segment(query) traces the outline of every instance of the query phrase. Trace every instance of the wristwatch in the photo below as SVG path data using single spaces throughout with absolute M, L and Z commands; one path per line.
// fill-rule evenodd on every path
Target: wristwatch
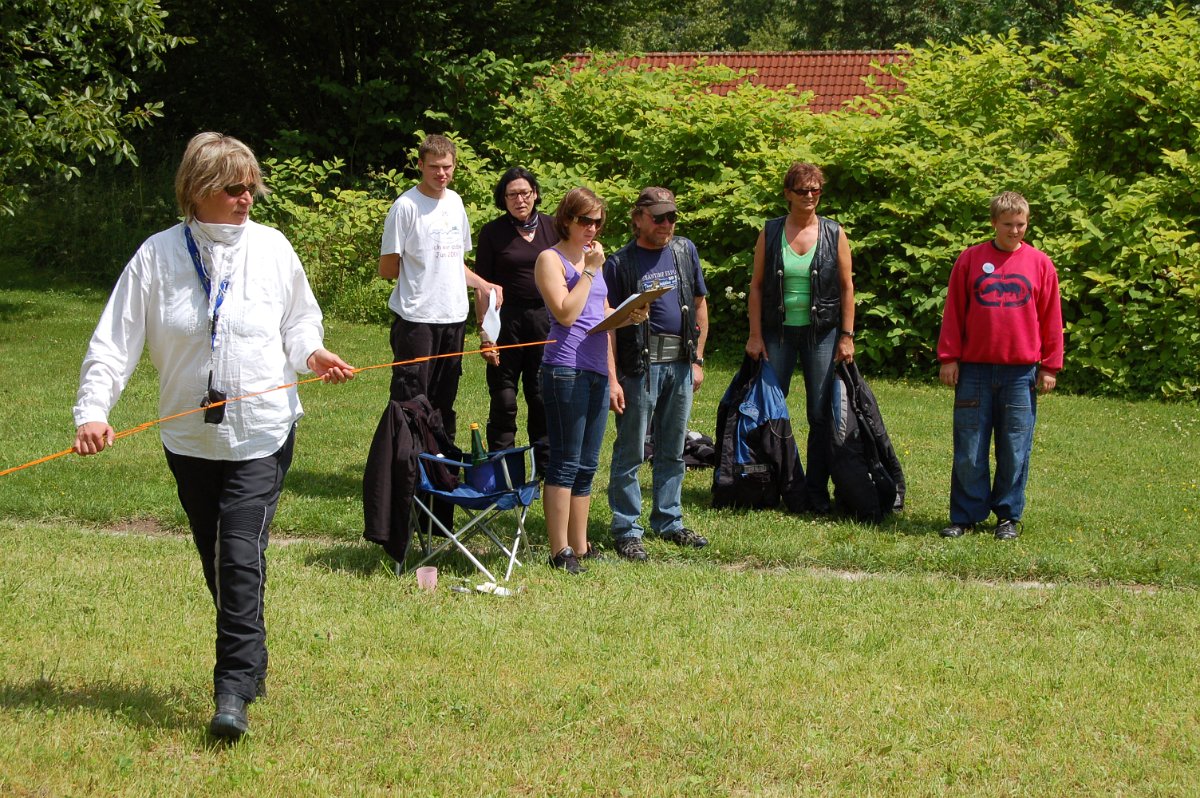
M 839 337 L 843 336 L 851 338 L 852 340 L 856 337 L 854 331 L 846 330 L 839 330 Z
M 705 362 L 703 357 L 698 357 L 693 360 L 693 364 L 703 367 Z

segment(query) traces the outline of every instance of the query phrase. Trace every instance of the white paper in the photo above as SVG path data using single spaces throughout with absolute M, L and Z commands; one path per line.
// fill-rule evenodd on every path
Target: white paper
M 498 337 L 501 329 L 501 322 L 499 312 L 496 305 L 496 292 L 492 289 L 489 293 L 489 304 L 481 325 L 487 339 L 494 343 L 498 341 Z

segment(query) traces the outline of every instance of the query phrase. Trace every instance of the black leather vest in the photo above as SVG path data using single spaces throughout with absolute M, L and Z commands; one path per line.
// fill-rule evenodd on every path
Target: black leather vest
M 810 329 L 812 336 L 819 336 L 841 325 L 841 300 L 838 276 L 838 253 L 841 228 L 835 221 L 818 216 L 819 228 L 817 249 L 811 267 L 811 288 Z M 784 272 L 781 243 L 786 215 L 766 221 L 764 229 L 765 260 L 762 280 L 761 315 L 761 328 L 763 336 L 780 333 L 786 316 L 784 306 Z
M 695 287 L 690 255 L 686 238 L 673 237 L 669 243 L 679 278 L 678 298 L 682 325 L 681 335 L 689 363 L 696 357 L 697 332 L 694 307 Z M 619 377 L 641 375 L 647 371 L 649 356 L 647 341 L 649 321 L 616 329 L 616 346 L 615 357 Z M 634 259 L 636 240 L 632 240 L 611 256 L 612 268 L 605 273 L 610 303 L 615 306 L 641 289 L 638 283 L 639 275 Z

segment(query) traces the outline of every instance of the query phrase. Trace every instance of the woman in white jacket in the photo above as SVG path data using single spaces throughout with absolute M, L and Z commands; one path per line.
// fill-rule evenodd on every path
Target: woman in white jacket
M 114 431 L 106 420 L 147 346 L 160 380 L 159 415 L 166 417 L 203 405 L 208 409 L 160 423 L 161 439 L 216 608 L 215 712 L 208 729 L 216 737 L 239 738 L 248 728 L 246 706 L 264 692 L 267 666 L 263 601 L 268 530 L 292 456 L 296 424 L 303 412 L 295 386 L 227 404 L 225 400 L 296 382 L 296 372 L 314 372 L 328 382 L 339 383 L 353 378 L 353 368 L 323 347 L 322 315 L 294 250 L 280 231 L 248 221 L 254 198 L 265 193 L 260 168 L 251 150 L 237 139 L 208 131 L 190 140 L 175 178 L 176 197 L 185 221 L 145 240 L 121 274 L 91 340 L 83 365 L 74 416 L 77 430 L 73 449 L 80 455 L 94 455 L 113 443 Z

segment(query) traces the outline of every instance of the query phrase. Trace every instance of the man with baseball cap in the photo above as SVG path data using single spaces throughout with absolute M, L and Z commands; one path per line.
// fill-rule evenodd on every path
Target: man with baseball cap
M 637 473 L 644 459 L 644 440 L 648 430 L 653 432 L 651 529 L 660 537 L 682 546 L 702 547 L 709 541 L 683 525 L 681 495 L 685 469 L 683 454 L 693 392 L 704 381 L 703 355 L 708 329 L 707 292 L 696 247 L 690 240 L 674 235 L 678 214 L 674 194 L 666 188 L 650 187 L 641 191 L 632 211 L 631 225 L 635 238 L 607 259 L 603 270 L 613 308 L 633 294 L 659 286 L 672 289 L 652 302 L 648 320 L 640 324 L 619 328 L 610 372 L 610 407 L 617 415 L 617 433 L 611 465 L 608 495 L 613 514 L 611 530 L 616 551 L 623 558 L 638 561 L 647 560 L 641 523 L 641 494 Z

